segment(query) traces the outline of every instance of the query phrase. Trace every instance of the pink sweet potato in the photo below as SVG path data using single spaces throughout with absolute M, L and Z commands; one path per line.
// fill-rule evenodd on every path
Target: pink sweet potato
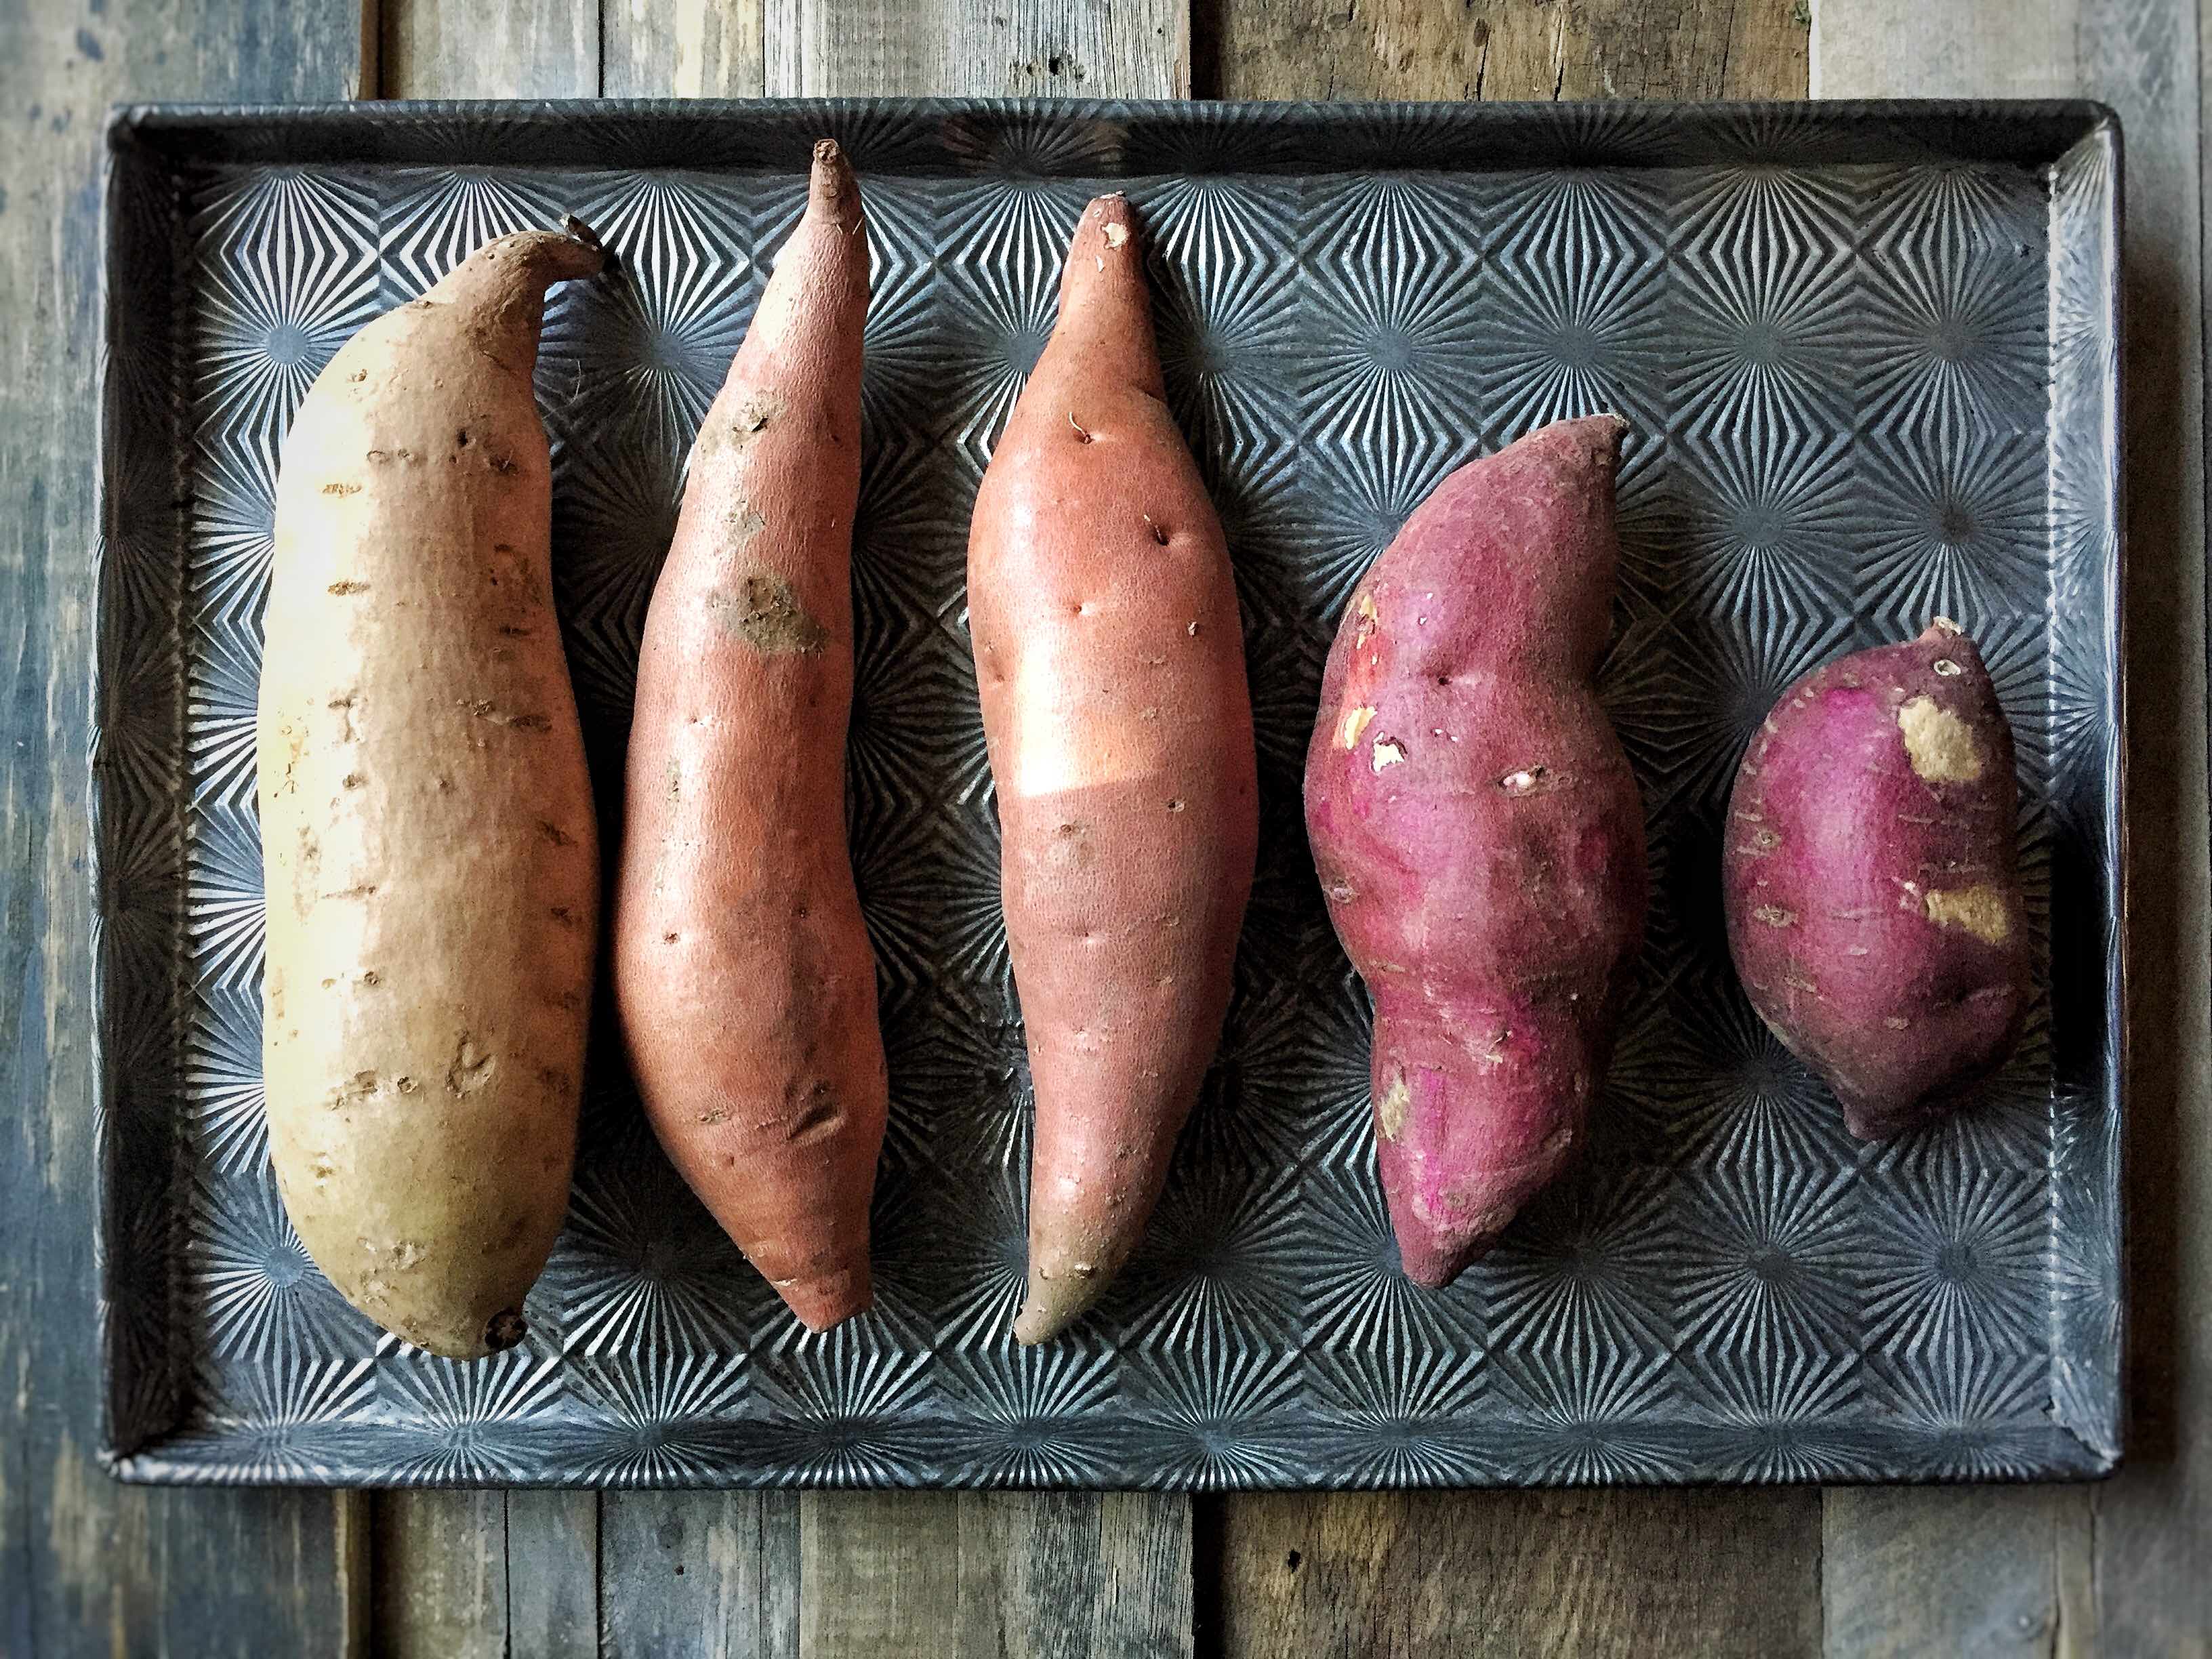
M 837 145 L 817 145 L 805 216 L 781 252 L 744 343 L 700 428 L 672 546 L 652 598 L 641 643 L 614 916 L 615 987 L 624 1038 L 647 1112 L 672 1163 L 803 1323 L 820 1330 L 870 1306 L 869 1208 L 888 1103 L 873 962 L 845 839 L 844 754 L 854 675 L 849 552 L 859 483 L 863 321 L 868 298 L 868 252 L 858 187 Z
M 1939 617 L 1916 641 L 1849 655 L 1796 681 L 1768 715 L 1744 757 L 1731 798 L 1723 860 L 1729 939 L 1736 969 L 1756 1010 L 1783 1042 L 1829 1081 L 1854 1135 L 1875 1139 L 1919 1123 L 2002 1064 L 2017 1041 L 2031 993 L 2028 947 L 2014 848 L 2016 790 L 2013 738 L 1976 646 L 1955 624 Z
M 1115 195 L 1091 202 L 1077 228 L 1062 280 L 1059 322 L 995 451 L 975 505 L 969 552 L 971 631 L 1002 836 L 1003 902 L 1036 1103 L 1027 1299 L 1014 1329 L 1022 1342 L 1046 1340 L 1090 1307 L 1132 1251 L 1162 1188 L 1176 1134 L 1193 1107 L 1226 1013 L 1236 941 L 1255 870 L 1257 769 L 1236 592 L 1221 526 L 1169 410 L 1151 320 L 1141 243 L 1129 204 Z
M 1613 495 L 1623 422 L 1601 416 L 1550 425 L 1449 476 L 1416 511 L 1356 590 L 1330 654 L 1304 781 L 1308 831 L 1332 920 L 1375 1002 L 1372 1087 L 1380 1170 L 1406 1273 L 1421 1285 L 1444 1286 L 1489 1246 L 1517 1210 L 1570 1163 L 1608 1062 L 1618 1016 L 1642 934 L 1648 886 L 1640 799 L 1626 755 L 1592 690 L 1592 674 L 1608 634 L 1617 558 Z

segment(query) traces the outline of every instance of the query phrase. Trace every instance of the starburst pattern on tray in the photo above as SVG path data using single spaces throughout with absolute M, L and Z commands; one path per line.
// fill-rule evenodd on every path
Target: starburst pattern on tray
M 111 199 L 162 304 L 117 319 L 101 601 L 100 885 L 109 1401 L 131 1473 L 194 1480 L 1231 1486 L 1979 1477 L 2086 1472 L 2112 1455 L 2118 1344 L 2111 901 L 2114 374 L 2112 148 L 2094 138 L 2046 171 L 1948 155 L 1942 124 L 1872 156 L 1820 111 L 1127 109 L 1101 117 L 1034 105 L 927 111 L 821 104 L 741 116 L 596 116 L 545 166 L 541 118 L 457 113 L 392 129 L 380 161 L 298 167 L 252 155 L 183 170 L 135 150 Z M 281 435 L 313 374 L 368 316 L 417 295 L 487 237 L 581 213 L 615 252 L 615 273 L 554 294 L 537 380 L 553 452 L 556 594 L 604 806 L 616 800 L 639 629 L 678 505 L 688 446 L 803 199 L 799 161 L 830 130 L 862 167 L 872 248 L 848 823 L 881 987 L 893 1106 L 875 1213 L 877 1310 L 826 1336 L 805 1335 L 670 1170 L 606 1046 L 589 1090 L 573 1210 L 517 1351 L 459 1367 L 380 1335 L 305 1263 L 267 1173 L 258 1073 L 261 872 L 253 812 L 255 692 Z M 1221 512 L 1239 582 L 1261 765 L 1262 853 L 1225 1038 L 1140 1251 L 1093 1315 L 1056 1345 L 1018 1349 L 1032 1101 L 999 905 L 998 842 L 963 613 L 967 516 L 1004 420 L 1053 323 L 1064 240 L 1086 198 L 1125 187 L 1147 215 L 1168 394 Z M 1331 933 L 1303 836 L 1298 788 L 1323 659 L 1352 588 L 1440 477 L 1546 419 L 1607 408 L 1626 415 L 1622 591 L 1601 685 L 1644 789 L 1656 884 L 1647 948 L 1584 1165 L 1444 1293 L 1405 1279 L 1375 1174 L 1365 996 Z M 1876 1148 L 1852 1142 L 1825 1086 L 1758 1022 L 1726 966 L 1714 878 L 1741 745 L 1790 679 L 1848 648 L 1914 634 L 1942 610 L 1976 631 L 2019 735 L 2031 928 L 2051 972 L 2020 1054 L 1964 1114 Z

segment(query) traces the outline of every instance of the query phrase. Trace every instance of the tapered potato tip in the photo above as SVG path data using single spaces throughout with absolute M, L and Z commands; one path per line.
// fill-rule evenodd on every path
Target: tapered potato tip
M 859 187 L 849 162 L 837 141 L 824 137 L 814 144 L 809 185 L 809 213 L 823 213 L 848 228 L 860 218 Z
M 1071 297 L 1100 288 L 1114 289 L 1133 281 L 1140 285 L 1145 280 L 1142 226 L 1135 209 L 1123 194 L 1116 193 L 1097 197 L 1086 205 L 1071 240 L 1063 275 L 1063 304 Z
M 864 1255 L 852 1264 L 802 1281 L 775 1286 L 791 1311 L 811 1332 L 822 1333 L 852 1317 L 867 1311 L 872 1305 L 872 1278 L 868 1261 Z
M 1030 1273 L 1024 1302 L 1012 1328 L 1017 1342 L 1031 1346 L 1054 1339 L 1089 1310 L 1103 1285 L 1068 1274 L 1048 1278 L 1034 1267 Z
M 1617 413 L 1606 413 L 1561 421 L 1528 434 L 1513 446 L 1553 452 L 1565 465 L 1617 465 L 1622 441 L 1629 428 L 1626 420 Z
M 1502 1221 L 1488 1231 L 1458 1231 L 1436 1227 L 1408 1212 L 1394 1195 L 1386 1195 L 1393 1231 L 1398 1243 L 1403 1270 L 1407 1278 L 1425 1289 L 1440 1290 L 1450 1285 L 1466 1268 L 1486 1255 L 1496 1243 Z

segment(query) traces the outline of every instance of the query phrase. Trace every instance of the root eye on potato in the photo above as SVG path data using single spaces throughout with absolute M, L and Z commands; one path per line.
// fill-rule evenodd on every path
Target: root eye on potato
M 271 1159 L 289 1216 L 310 1255 L 353 1304 L 407 1340 L 447 1357 L 474 1358 L 523 1340 L 522 1301 L 546 1261 L 566 1211 L 597 915 L 598 866 L 582 742 L 550 594 L 550 471 L 531 379 L 547 287 L 599 270 L 602 256 L 590 236 L 537 232 L 488 244 L 420 300 L 374 321 L 342 348 L 303 400 L 283 447 L 259 705 L 258 785 L 268 903 L 264 1065 Z M 455 435 L 496 448 L 506 471 L 419 467 Z M 471 578 L 495 556 L 528 574 L 520 596 L 495 595 Z M 489 1212 L 467 1172 L 501 1170 L 499 1211 Z M 521 1053 L 553 1060 L 543 1068 L 501 1063 Z M 386 977 L 362 961 L 405 964 Z

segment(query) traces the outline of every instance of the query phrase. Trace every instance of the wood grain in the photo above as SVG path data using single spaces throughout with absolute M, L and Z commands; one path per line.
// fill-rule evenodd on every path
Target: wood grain
M 678 1652 L 709 1659 L 793 1659 L 808 1650 L 799 1646 L 799 1499 L 792 1493 L 610 1493 L 603 1500 L 600 1540 L 603 1582 L 601 1631 L 603 1659 L 650 1659 Z
M 1820 1651 L 1818 1497 L 1787 1490 L 1739 1492 L 1394 1493 L 1317 1500 L 1292 1493 L 1239 1498 L 1227 1504 L 1224 1525 L 1223 1652 L 1233 1659 L 1283 1655 L 1374 1656 L 1374 1659 L 1432 1654 L 1682 1655 L 1772 1659 Z
M 1808 9 L 1801 0 L 1466 0 L 1462 4 L 1422 0 L 1193 0 L 1201 94 L 1234 99 L 1512 99 L 1795 97 L 1805 95 Z
M 358 0 L 301 0 L 298 4 L 9 0 L 0 17 L 0 287 L 10 310 L 0 342 L 0 1653 L 49 1656 L 104 1653 L 340 1653 L 357 1624 L 345 1500 L 321 1492 L 172 1492 L 118 1487 L 95 1466 L 101 1362 L 94 1338 L 89 856 L 87 838 L 89 665 L 93 652 L 93 510 L 101 122 L 118 98 L 335 99 L 359 88 Z
M 761 95 L 768 88 L 764 56 L 766 38 L 763 0 L 602 0 L 601 26 L 604 56 L 602 90 L 609 97 L 736 98 Z
M 398 1659 L 504 1659 L 508 1645 L 506 1492 L 487 1491 L 386 1494 L 377 1502 L 373 1547 L 374 1605 L 372 1652 Z
M 597 0 L 380 0 L 380 76 L 384 96 L 400 98 L 541 98 L 593 96 L 599 91 L 600 16 Z
M 1837 1492 L 1827 1496 L 1825 1583 L 1832 1653 L 1960 1651 L 2013 1635 L 2028 1652 L 2069 1649 L 2122 1658 L 2206 1650 L 2212 1631 L 2212 1325 L 2202 1313 L 2212 1287 L 2212 1035 L 2208 1035 L 2204 586 L 2203 163 L 2198 11 L 2185 0 L 1987 0 L 1939 8 L 1909 0 L 1856 0 L 1822 7 L 1814 50 L 1814 82 L 1826 95 L 2088 95 L 2112 103 L 2125 132 L 2128 718 L 2130 1058 L 2128 1100 L 2130 1425 L 2126 1468 L 2101 1489 Z
M 959 1640 L 953 1651 L 1013 1659 L 1080 1659 L 1084 1656 L 1136 1656 L 1163 1659 L 1194 1652 L 1192 1541 L 1186 1502 L 1133 1493 L 968 1493 L 960 1498 Z
M 1190 93 L 1188 9 L 1177 0 L 768 0 L 769 88 L 810 95 L 933 94 L 1173 97 Z
M 508 1654 L 519 1659 L 593 1659 L 600 1651 L 599 1560 L 602 1552 L 600 1496 L 590 1492 L 517 1491 L 505 1494 L 505 1586 Z

